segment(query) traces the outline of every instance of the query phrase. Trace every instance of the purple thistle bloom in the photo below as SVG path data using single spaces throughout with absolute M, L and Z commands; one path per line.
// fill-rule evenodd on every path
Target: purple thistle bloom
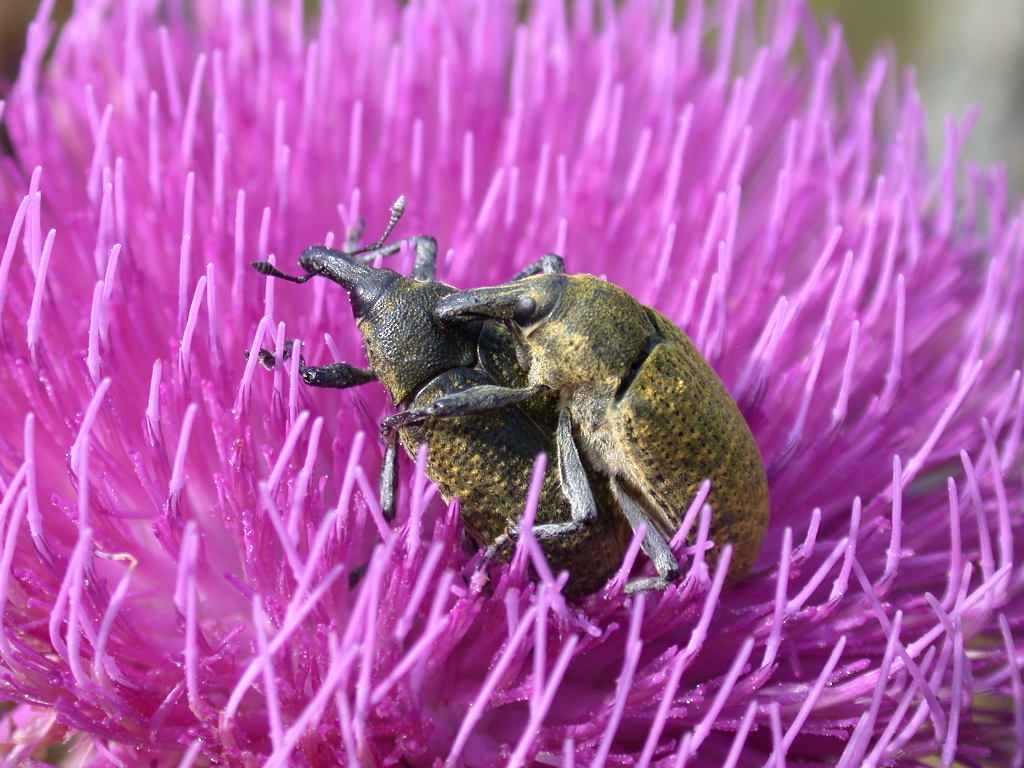
M 959 155 L 971 120 L 949 123 L 938 170 L 928 168 L 921 106 L 882 58 L 857 77 L 835 26 L 821 31 L 801 3 L 781 0 L 761 19 L 750 2 L 692 3 L 677 24 L 670 3 L 537 1 L 520 23 L 515 2 L 325 2 L 318 18 L 304 18 L 303 2 L 200 0 L 190 4 L 82 0 L 46 58 L 54 31 L 46 1 L 31 31 L 21 72 L 0 112 L 15 152 L 0 161 L 0 384 L 0 697 L 14 701 L 3 732 L 7 759 L 17 765 L 66 740 L 78 765 L 507 766 L 1024 765 L 1024 461 L 1024 231 L 1003 173 L 970 167 Z M 465 287 L 501 282 L 546 250 L 565 254 L 570 271 L 602 274 L 679 322 L 721 375 L 747 415 L 770 472 L 773 518 L 751 577 L 723 590 L 725 557 L 706 567 L 708 511 L 697 498 L 675 543 L 685 575 L 664 593 L 622 594 L 637 544 L 620 574 L 596 595 L 570 602 L 526 535 L 511 564 L 478 576 L 479 558 L 463 549 L 456 503 L 446 508 L 420 470 L 404 460 L 398 518 L 385 524 L 377 505 L 377 422 L 390 408 L 379 385 L 332 393 L 304 388 L 293 365 L 263 373 L 241 350 L 302 338 L 311 363 L 363 360 L 346 295 L 323 279 L 293 287 L 256 275 L 247 262 L 272 257 L 287 270 L 307 244 L 340 241 L 363 215 L 374 238 L 399 193 L 410 201 L 397 235 L 431 233 L 442 246 L 441 279 Z M 369 559 L 367 575 L 350 591 L 346 575 Z M 390 265 L 408 273 L 413 254 L 402 253 Z

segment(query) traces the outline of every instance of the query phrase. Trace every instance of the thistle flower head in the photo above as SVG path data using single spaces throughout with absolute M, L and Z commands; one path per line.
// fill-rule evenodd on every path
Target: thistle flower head
M 761 17 L 750 2 L 692 3 L 678 20 L 671 4 L 533 2 L 522 20 L 514 2 L 328 2 L 311 18 L 301 2 L 115 3 L 83 0 L 57 37 L 44 2 L 17 79 L 0 111 L 14 153 L 0 159 L 0 425 L 0 695 L 15 703 L 7 716 L 6 757 L 17 763 L 65 741 L 84 765 L 599 765 L 660 766 L 1010 764 L 1024 763 L 1024 550 L 1021 435 L 1024 430 L 1024 253 L 1020 209 L 1001 171 L 978 170 L 960 157 L 970 120 L 950 121 L 933 168 L 913 84 L 882 57 L 856 75 L 836 27 L 818 28 L 801 2 L 778 1 Z M 606 588 L 583 600 L 568 600 L 527 534 L 510 564 L 479 575 L 479 558 L 463 549 L 457 505 L 445 506 L 414 461 L 404 461 L 398 518 L 386 523 L 377 504 L 377 424 L 390 405 L 376 384 L 335 392 L 304 389 L 294 365 L 263 373 L 241 351 L 301 338 L 310 361 L 363 360 L 346 295 L 326 280 L 293 287 L 259 276 L 247 263 L 268 259 L 287 269 L 308 244 L 342 242 L 364 217 L 372 240 L 399 193 L 410 201 L 395 236 L 429 232 L 442 244 L 440 279 L 462 287 L 502 282 L 545 251 L 565 254 L 570 271 L 603 274 L 684 327 L 727 384 L 749 420 L 769 470 L 773 517 L 759 561 L 743 584 L 724 590 L 725 557 L 707 567 L 709 509 L 697 497 L 675 542 L 685 575 L 664 593 L 622 594 L 638 546 Z M 408 274 L 414 254 L 401 252 L 390 265 Z M 367 562 L 363 578 L 350 590 L 348 575 Z

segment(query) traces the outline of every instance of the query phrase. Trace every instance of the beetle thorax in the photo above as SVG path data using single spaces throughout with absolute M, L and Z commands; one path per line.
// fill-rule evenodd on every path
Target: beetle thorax
M 588 397 L 597 400 L 611 398 L 637 358 L 644 350 L 655 331 L 642 307 L 620 288 L 591 275 L 575 275 L 570 277 L 558 307 L 549 319 L 527 332 L 525 343 L 528 352 L 531 384 L 541 384 L 573 394 L 575 398 Z
M 404 278 L 391 285 L 386 293 L 378 300 L 369 314 L 359 319 L 357 324 L 364 337 L 367 359 L 383 385 L 391 394 L 396 405 L 409 401 L 424 384 L 443 371 L 474 364 L 479 325 L 471 324 L 455 329 L 439 327 L 433 316 L 433 309 L 441 298 L 457 291 L 452 287 L 438 282 L 422 282 Z

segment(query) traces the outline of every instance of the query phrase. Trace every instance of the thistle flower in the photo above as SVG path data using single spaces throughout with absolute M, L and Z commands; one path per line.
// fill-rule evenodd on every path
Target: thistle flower
M 44 3 L 1 117 L 14 149 L 1 168 L 0 365 L 0 695 L 14 703 L 5 723 L 6 758 L 16 764 L 63 742 L 81 765 L 641 765 L 1020 765 L 1024 762 L 1022 485 L 1024 264 L 1020 211 L 1001 172 L 976 169 L 960 157 L 970 120 L 950 121 L 937 170 L 928 167 L 922 115 L 910 78 L 900 79 L 884 57 L 855 75 L 837 27 L 817 28 L 803 4 L 781 0 L 762 16 L 741 0 L 691 4 L 675 21 L 672 4 L 536 1 L 521 21 L 516 2 L 327 2 L 313 19 L 297 2 L 82 3 L 56 38 Z M 259 373 L 241 350 L 300 337 L 313 362 L 363 359 L 344 294 L 322 280 L 300 288 L 264 280 L 246 262 L 273 257 L 284 267 L 309 243 L 338 240 L 363 217 L 376 232 L 399 193 L 410 201 L 398 234 L 433 233 L 443 246 L 442 280 L 461 286 L 499 283 L 545 250 L 564 253 L 571 270 L 602 274 L 678 321 L 720 373 L 748 417 L 769 468 L 773 508 L 767 542 L 749 579 L 723 590 L 724 568 L 706 566 L 708 510 L 696 499 L 677 542 L 685 576 L 667 591 L 627 598 L 622 589 L 637 548 L 604 590 L 579 602 L 564 599 L 528 536 L 487 586 L 461 542 L 457 505 L 446 507 L 413 462 L 404 462 L 399 516 L 387 525 L 378 511 L 376 423 L 389 409 L 378 386 L 334 392 L 304 390 L 294 368 Z M 368 561 L 365 577 L 351 590 L 346 575 Z

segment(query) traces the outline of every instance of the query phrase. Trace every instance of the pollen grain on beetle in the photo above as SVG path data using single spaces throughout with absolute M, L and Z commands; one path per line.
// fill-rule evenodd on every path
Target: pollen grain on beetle
M 0 165 L 0 701 L 7 700 L 0 757 L 13 765 L 42 761 L 87 765 L 764 766 L 1024 765 L 1024 473 L 1024 225 L 1002 172 L 974 168 L 961 155 L 967 124 L 951 120 L 940 165 L 929 165 L 922 107 L 884 56 L 856 77 L 838 27 L 820 28 L 801 0 L 694 2 L 674 21 L 671 3 L 531 2 L 524 20 L 516 3 L 324 0 L 313 13 L 301 1 L 125 3 L 82 0 L 59 29 L 43 2 L 17 77 L 0 103 L 5 148 Z M 427 478 L 428 455 L 400 459 L 393 520 L 381 506 L 379 422 L 395 410 L 383 386 L 313 391 L 292 349 L 356 382 L 373 382 L 349 296 L 325 279 L 298 286 L 267 277 L 292 273 L 309 245 L 353 251 L 384 232 L 398 196 L 405 195 L 392 239 L 436 237 L 438 280 L 461 289 L 499 285 L 545 254 L 561 254 L 568 272 L 601 275 L 684 330 L 739 404 L 766 465 L 772 511 L 762 550 L 741 582 L 727 580 L 729 550 L 713 540 L 713 488 L 699 487 L 671 544 L 680 576 L 663 591 L 627 595 L 629 579 L 654 574 L 635 538 L 622 542 L 626 561 L 594 594 L 576 597 L 531 532 L 544 487 L 544 461 L 523 482 L 521 534 L 509 561 L 483 569 L 479 552 L 464 546 L 460 511 Z M 412 276 L 421 239 L 387 256 L 387 267 Z M 487 472 L 481 452 L 467 451 L 466 464 Z M 538 307 L 508 310 L 523 320 Z

